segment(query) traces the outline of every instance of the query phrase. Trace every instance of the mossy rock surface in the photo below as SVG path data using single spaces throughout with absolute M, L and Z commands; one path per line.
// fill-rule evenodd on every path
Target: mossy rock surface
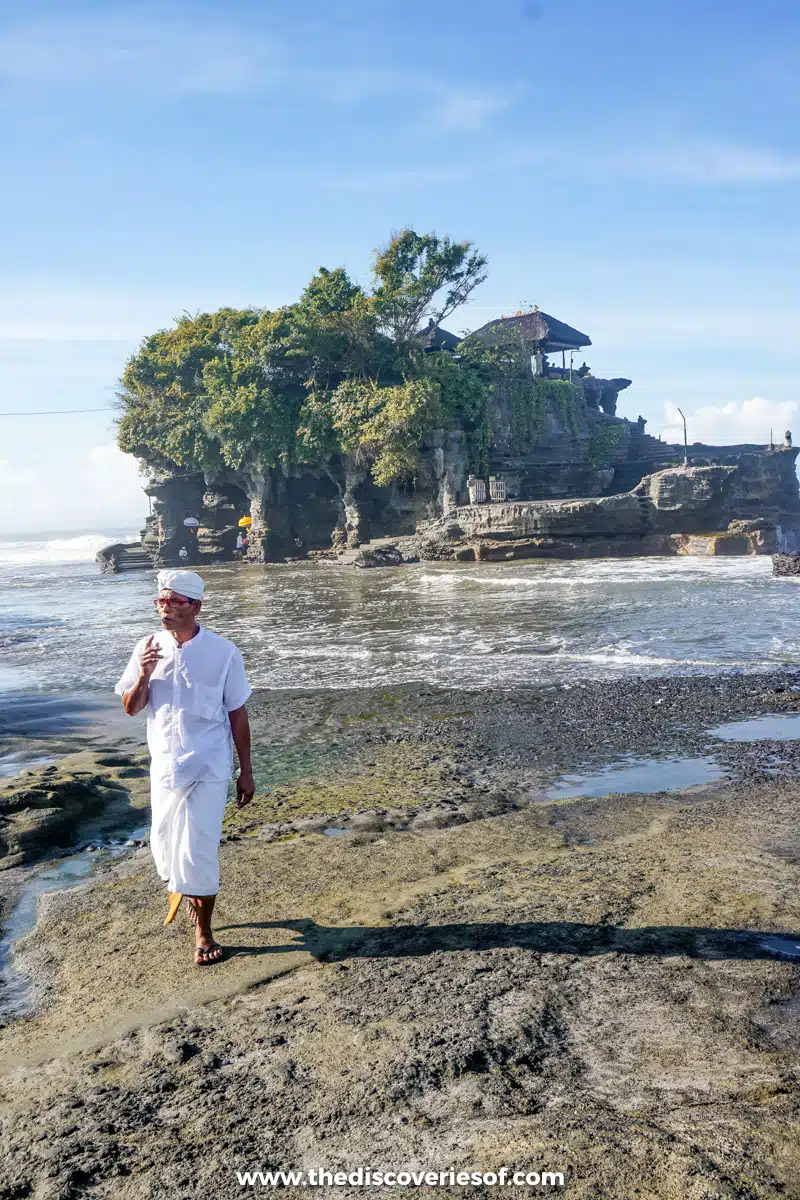
M 105 812 L 123 814 L 130 805 L 130 790 L 121 780 L 126 777 L 136 780 L 147 773 L 143 767 L 132 765 L 119 768 L 116 761 L 123 757 L 129 765 L 132 761 L 129 756 L 115 756 L 114 767 L 104 766 L 102 760 L 108 756 L 82 751 L 38 770 L 26 770 L 22 776 L 6 780 L 0 790 L 0 871 L 28 862 L 56 849 L 68 849 L 78 839 L 81 829 L 86 823 L 103 816 Z M 145 798 L 141 793 L 137 798 L 138 806 L 144 805 Z

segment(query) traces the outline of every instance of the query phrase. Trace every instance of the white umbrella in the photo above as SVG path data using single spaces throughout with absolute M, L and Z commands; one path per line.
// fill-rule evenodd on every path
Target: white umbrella
M 198 527 L 200 523 L 198 519 L 193 517 L 188 517 L 183 520 L 183 525 L 187 527 Z

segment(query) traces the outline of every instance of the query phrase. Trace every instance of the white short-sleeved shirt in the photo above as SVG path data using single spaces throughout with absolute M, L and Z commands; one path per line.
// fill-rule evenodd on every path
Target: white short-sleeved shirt
M 233 748 L 228 713 L 244 705 L 251 693 L 240 651 L 232 642 L 201 627 L 199 632 L 181 647 L 167 630 L 160 630 L 152 636 L 163 654 L 149 680 L 147 711 L 147 736 L 151 759 L 151 780 L 169 788 L 181 788 L 202 780 L 229 780 L 233 772 Z M 136 645 L 130 660 L 114 691 L 119 695 L 133 687 L 140 675 L 140 661 L 148 638 L 143 638 Z

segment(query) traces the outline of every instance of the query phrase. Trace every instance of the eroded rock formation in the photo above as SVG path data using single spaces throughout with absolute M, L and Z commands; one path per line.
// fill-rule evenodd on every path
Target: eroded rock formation
M 516 366 L 505 368 L 493 386 L 489 414 L 490 444 L 481 451 L 484 474 L 502 482 L 506 503 L 470 506 L 467 480 L 474 466 L 475 449 L 463 428 L 433 430 L 419 446 L 413 478 L 390 486 L 376 485 L 367 462 L 341 454 L 319 465 L 281 464 L 271 468 L 248 464 L 238 470 L 186 472 L 163 460 L 146 460 L 151 513 L 142 534 L 142 548 L 158 565 L 232 560 L 241 518 L 251 518 L 246 559 L 257 562 L 281 561 L 314 552 L 354 550 L 372 539 L 418 535 L 421 557 L 502 558 L 515 556 L 692 553 L 761 553 L 800 549 L 800 503 L 790 434 L 780 448 L 691 446 L 691 467 L 680 467 L 685 451 L 646 434 L 644 418 L 633 421 L 617 416 L 618 397 L 631 380 L 595 378 L 586 365 L 575 371 L 550 365 L 546 354 L 590 345 L 587 336 L 537 310 L 489 324 L 474 335 L 496 346 L 521 331 L 529 339 Z M 457 352 L 458 340 L 438 329 L 429 353 Z M 103 570 L 122 569 L 109 547 L 100 563 Z M 757 529 L 728 529 L 731 521 L 766 521 Z M 536 373 L 523 365 L 529 349 Z
M 317 467 L 299 465 L 209 473 L 179 471 L 163 461 L 148 463 L 149 476 L 145 489 L 153 507 L 142 534 L 142 545 L 158 565 L 180 562 L 223 561 L 234 557 L 239 519 L 251 517 L 247 558 L 252 561 L 275 561 L 328 547 L 355 548 L 375 537 L 413 535 L 419 523 L 434 520 L 467 503 L 468 447 L 463 430 L 434 430 L 420 446 L 414 479 L 387 487 L 375 485 L 366 464 L 338 459 Z M 499 392 L 492 415 L 494 432 L 488 472 L 505 480 L 507 497 L 525 499 L 599 496 L 627 490 L 674 451 L 643 432 L 643 425 L 609 415 L 600 408 L 601 395 L 628 381 L 587 378 L 581 381 L 569 409 L 557 398 L 545 397 L 534 428 L 521 437 L 509 398 Z M 186 519 L 199 521 L 196 533 Z
M 772 554 L 785 536 L 784 530 L 800 524 L 800 500 L 794 466 L 797 451 L 785 449 L 748 453 L 741 466 L 725 465 L 666 469 L 646 477 L 627 494 L 576 500 L 512 502 L 458 507 L 446 517 L 420 526 L 416 545 L 420 558 L 488 561 L 532 557 L 591 557 L 680 554 Z M 757 504 L 762 516 L 753 519 L 751 512 Z M 758 479 L 758 496 L 753 482 Z
M 380 487 L 373 482 L 367 466 L 352 460 L 337 460 L 320 467 L 297 465 L 261 470 L 253 468 L 221 473 L 177 472 L 164 463 L 152 463 L 145 490 L 153 508 L 142 533 L 142 546 L 160 566 L 176 562 L 183 547 L 188 564 L 233 559 L 240 518 L 251 516 L 247 557 L 249 561 L 268 562 L 301 555 L 312 549 L 356 548 L 373 537 L 414 534 L 418 520 L 430 520 L 466 498 L 467 459 L 464 435 L 460 430 L 435 430 L 420 447 L 415 479 L 404 486 Z M 184 521 L 199 520 L 196 534 Z M 110 559 L 103 569 L 116 569 Z
M 129 790 L 133 782 L 147 777 L 148 772 L 139 755 L 120 754 L 112 756 L 82 752 L 63 759 L 59 764 L 25 771 L 20 777 L 0 782 L 0 871 L 16 867 L 39 858 L 53 849 L 70 845 L 86 823 L 106 811 L 116 823 L 129 813 Z

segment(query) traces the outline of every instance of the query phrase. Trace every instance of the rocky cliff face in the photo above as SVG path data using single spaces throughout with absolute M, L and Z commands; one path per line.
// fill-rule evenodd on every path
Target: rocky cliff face
M 189 563 L 233 558 L 240 517 L 252 517 L 247 558 L 253 561 L 276 561 L 315 549 L 356 547 L 373 537 L 413 535 L 419 522 L 430 522 L 467 503 L 467 446 L 463 431 L 435 430 L 420 446 L 415 476 L 406 486 L 379 487 L 373 482 L 367 466 L 354 460 L 337 460 L 320 467 L 298 466 L 206 473 L 181 471 L 165 461 L 150 462 L 146 490 L 153 508 L 142 535 L 143 546 L 160 563 L 174 563 L 183 547 Z M 674 451 L 644 434 L 644 422 L 634 423 L 614 416 L 618 393 L 628 380 L 600 380 L 588 375 L 571 391 L 569 404 L 543 387 L 540 407 L 526 434 L 520 432 L 509 395 L 498 388 L 491 417 L 494 432 L 488 472 L 504 479 L 509 498 L 595 497 L 628 490 Z M 186 517 L 200 522 L 196 533 L 184 524 Z
M 534 557 L 593 557 L 674 554 L 773 554 L 786 529 L 800 527 L 800 496 L 794 468 L 797 451 L 789 449 L 750 454 L 741 467 L 730 465 L 664 469 L 645 478 L 629 493 L 592 499 L 489 504 L 455 508 L 447 517 L 420 526 L 415 548 L 422 559 L 493 560 Z M 759 508 L 759 519 L 752 517 L 753 509 Z
M 796 471 L 797 449 L 786 447 L 773 450 L 750 448 L 729 454 L 721 447 L 717 464 L 669 470 L 644 478 L 634 491 L 652 503 L 658 515 L 659 527 L 665 531 L 675 530 L 699 532 L 723 529 L 729 522 L 765 522 L 788 530 L 800 526 L 800 496 Z
M 642 502 L 643 512 L 647 513 L 650 526 L 666 533 L 679 532 L 696 533 L 725 528 L 733 516 L 736 466 L 712 466 L 708 467 L 665 470 L 646 477 L 631 493 Z
M 619 392 L 631 383 L 627 379 L 573 378 L 571 397 L 562 393 L 568 373 L 554 372 L 555 377 L 537 381 L 543 400 L 526 429 L 522 428 L 510 391 L 500 387 L 495 392 L 491 412 L 493 436 L 489 457 L 489 473 L 505 479 L 508 497 L 529 500 L 609 495 L 629 490 L 644 476 L 675 456 L 675 449 L 644 433 L 645 421 L 633 422 L 615 415 Z M 556 385 L 548 395 L 548 384 Z
M 707 553 L 734 552 L 726 530 L 732 520 L 765 520 L 777 531 L 759 542 L 794 549 L 794 529 L 800 529 L 800 505 L 795 468 L 796 450 L 787 447 L 772 451 L 751 447 L 691 447 L 693 458 L 707 464 L 684 469 L 661 469 L 680 452 L 644 433 L 644 420 L 633 422 L 615 416 L 618 394 L 630 381 L 583 376 L 572 388 L 558 371 L 534 384 L 534 405 L 520 415 L 510 391 L 498 386 L 493 399 L 488 472 L 504 481 L 508 503 L 468 506 L 468 447 L 462 430 L 435 430 L 420 446 L 414 479 L 405 485 L 377 486 L 365 464 L 345 457 L 319 466 L 249 467 L 212 473 L 185 472 L 164 461 L 150 462 L 146 489 L 153 507 L 142 535 L 143 548 L 159 563 L 218 561 L 234 558 L 240 518 L 252 518 L 247 556 L 250 561 L 278 561 L 314 550 L 355 548 L 372 538 L 413 535 L 419 528 L 422 557 L 506 557 L 513 555 L 677 553 L 702 543 L 670 540 L 675 535 L 714 535 Z M 766 552 L 750 534 L 738 531 L 743 552 Z M 184 522 L 199 521 L 196 530 Z
M 152 463 L 145 490 L 153 507 L 142 534 L 142 544 L 159 565 L 179 562 L 179 551 L 186 549 L 186 562 L 223 561 L 234 557 L 240 517 L 252 517 L 247 555 L 249 561 L 274 561 L 302 554 L 311 548 L 356 547 L 371 537 L 414 533 L 418 521 L 430 520 L 466 498 L 467 465 L 464 435 L 457 431 L 435 431 L 421 447 L 413 486 L 378 487 L 372 480 L 367 467 L 352 460 L 337 461 L 322 467 L 296 466 L 266 470 L 252 468 L 214 473 L 180 472 L 164 463 Z M 199 520 L 197 532 L 183 523 L 187 518 Z

